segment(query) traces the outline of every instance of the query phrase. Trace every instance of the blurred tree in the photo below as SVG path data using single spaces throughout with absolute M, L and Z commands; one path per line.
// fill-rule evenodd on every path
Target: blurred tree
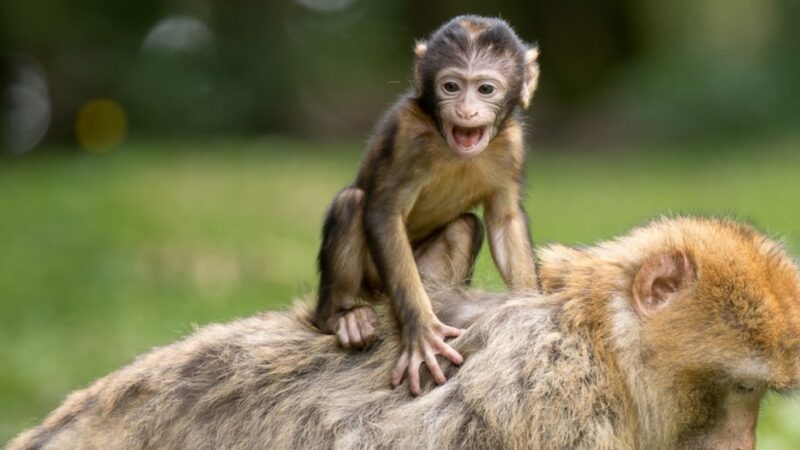
M 538 138 L 599 140 L 635 137 L 682 138 L 703 135 L 729 135 L 791 128 L 800 114 L 800 63 L 797 59 L 796 25 L 800 6 L 792 0 L 681 0 L 665 2 L 563 0 L 556 2 L 517 0 L 438 2 L 411 0 L 400 2 L 373 2 L 365 0 L 291 0 L 226 2 L 221 0 L 61 1 L 6 0 L 0 4 L 0 41 L 4 55 L 26 55 L 42 63 L 47 77 L 53 116 L 49 137 L 58 140 L 71 139 L 76 110 L 94 97 L 114 97 L 128 112 L 134 134 L 194 133 L 199 134 L 283 133 L 303 136 L 361 138 L 388 103 L 407 88 L 411 67 L 412 40 L 425 36 L 455 14 L 470 13 L 499 16 L 508 20 L 525 38 L 540 44 L 543 75 L 534 113 Z

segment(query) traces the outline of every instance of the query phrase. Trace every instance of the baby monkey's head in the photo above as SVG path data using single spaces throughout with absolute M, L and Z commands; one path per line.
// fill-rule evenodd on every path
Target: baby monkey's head
M 500 19 L 475 16 L 461 16 L 453 19 L 434 32 L 428 41 L 417 43 L 415 50 L 416 55 L 415 78 L 417 100 L 423 110 L 434 118 L 449 146 L 456 154 L 466 157 L 476 156 L 484 150 L 517 105 L 527 108 L 537 84 L 539 70 L 537 61 L 538 49 L 522 42 L 507 23 Z

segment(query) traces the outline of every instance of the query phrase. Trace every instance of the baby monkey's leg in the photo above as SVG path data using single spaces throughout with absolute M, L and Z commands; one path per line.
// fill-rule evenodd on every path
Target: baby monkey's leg
M 462 288 L 470 285 L 475 266 L 475 262 L 483 242 L 484 232 L 481 220 L 475 214 L 465 213 L 416 246 L 414 251 L 419 273 L 430 295 L 439 290 L 453 288 Z
M 371 274 L 365 272 L 375 272 L 366 244 L 366 236 L 363 230 L 362 219 L 364 200 L 363 190 L 355 188 L 347 188 L 338 194 L 331 206 L 323 228 L 323 242 L 318 259 L 320 274 L 319 298 L 313 320 L 322 332 L 335 334 L 343 348 L 360 348 L 366 346 L 374 336 L 378 318 L 371 306 L 357 303 L 357 297 L 365 285 L 380 289 L 380 280 L 375 280 L 377 273 Z M 415 258 L 423 280 L 429 289 L 438 289 L 469 284 L 474 267 L 474 262 L 483 240 L 483 228 L 479 219 L 473 214 L 467 213 L 459 217 L 415 246 Z
M 374 335 L 378 317 L 370 305 L 357 305 L 356 299 L 362 284 L 365 260 L 367 256 L 366 239 L 362 224 L 364 194 L 362 190 L 355 188 L 347 188 L 339 193 L 333 202 L 328 212 L 323 229 L 323 241 L 318 258 L 320 274 L 320 282 L 317 307 L 313 319 L 314 324 L 324 333 L 335 333 L 341 345 L 346 348 L 359 348 L 365 346 Z

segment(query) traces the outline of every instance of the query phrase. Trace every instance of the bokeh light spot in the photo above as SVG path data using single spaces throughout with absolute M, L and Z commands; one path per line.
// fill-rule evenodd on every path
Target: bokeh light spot
M 354 4 L 354 0 L 295 0 L 300 4 L 309 9 L 319 12 L 335 12 L 343 10 Z
M 27 56 L 9 58 L 10 62 L 8 70 L 10 82 L 5 92 L 0 91 L 0 104 L 4 96 L 8 103 L 0 107 L 7 106 L 7 111 L 0 110 L 3 128 L 0 132 L 0 136 L 5 135 L 5 143 L 8 151 L 15 154 L 21 154 L 32 150 L 44 137 L 49 127 L 52 111 L 51 102 L 49 97 L 45 72 L 41 65 L 35 58 Z M 0 67 L 2 62 L 0 57 Z
M 109 151 L 118 146 L 124 141 L 127 133 L 127 117 L 122 107 L 115 101 L 108 99 L 93 99 L 83 105 L 78 114 L 75 127 L 76 134 L 79 145 L 86 150 L 94 152 L 104 152 Z
M 172 16 L 163 19 L 148 32 L 142 45 L 144 52 L 168 55 L 172 54 L 200 54 L 213 46 L 214 42 L 214 35 L 205 23 L 195 18 L 188 16 Z

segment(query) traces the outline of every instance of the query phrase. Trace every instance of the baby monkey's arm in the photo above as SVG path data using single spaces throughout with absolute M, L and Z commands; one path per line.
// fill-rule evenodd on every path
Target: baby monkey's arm
M 385 288 L 391 300 L 391 306 L 401 327 L 403 350 L 391 374 L 391 381 L 394 386 L 399 385 L 406 374 L 411 392 L 417 396 L 421 391 L 419 374 L 420 366 L 424 361 L 437 383 L 444 383 L 446 379 L 435 357 L 439 353 L 455 364 L 462 364 L 463 357 L 445 342 L 445 338 L 460 336 L 463 330 L 443 324 L 434 313 L 418 271 L 404 221 L 404 212 L 411 208 L 416 197 L 416 191 L 393 190 L 388 196 L 376 193 L 370 197 L 365 206 L 364 217 L 364 227 L 370 252 L 379 272 Z
M 537 289 L 537 277 L 532 246 L 530 239 L 525 212 L 521 203 L 519 185 L 511 184 L 500 189 L 485 201 L 485 219 L 491 252 L 496 265 L 504 281 L 510 290 L 514 291 L 533 290 Z

